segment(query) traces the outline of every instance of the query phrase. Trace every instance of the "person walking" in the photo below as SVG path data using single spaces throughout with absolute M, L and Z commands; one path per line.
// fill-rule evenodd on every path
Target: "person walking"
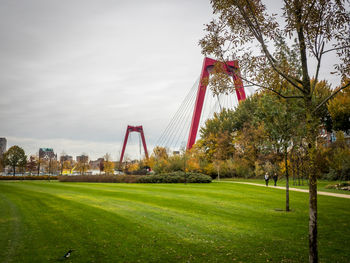
M 268 185 L 269 180 L 269 176 L 268 172 L 266 172 L 264 177 L 266 185 L 267 187 Z
M 276 173 L 276 171 L 273 176 L 274 184 L 275 187 L 277 184 L 278 177 Z

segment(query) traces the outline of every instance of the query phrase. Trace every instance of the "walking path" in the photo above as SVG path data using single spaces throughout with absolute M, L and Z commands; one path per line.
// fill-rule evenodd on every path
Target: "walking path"
M 318 191 L 317 194 L 319 195 L 332 196 L 337 197 L 350 199 L 350 195 L 345 194 L 341 194 L 329 192 Z M 228 181 L 216 181 L 218 182 L 222 182 L 235 183 L 251 185 L 257 186 L 266 187 L 265 185 L 261 184 L 252 183 L 246 182 Z M 308 193 L 309 191 L 305 189 L 293 188 L 289 188 L 290 191 L 294 191 Z M 284 190 L 286 189 L 285 187 L 277 186 L 271 186 L 269 187 L 275 189 L 280 189 Z

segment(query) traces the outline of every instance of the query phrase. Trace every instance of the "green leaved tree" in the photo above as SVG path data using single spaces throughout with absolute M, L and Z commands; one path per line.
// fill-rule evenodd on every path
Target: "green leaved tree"
M 303 104 L 306 134 L 304 139 L 307 143 L 307 151 L 309 170 L 309 262 L 318 262 L 317 235 L 317 177 L 315 172 L 316 138 L 318 133 L 319 121 L 317 111 L 331 98 L 339 91 L 349 86 L 350 68 L 350 40 L 349 33 L 350 27 L 349 1 L 341 0 L 284 0 L 279 15 L 281 19 L 277 20 L 277 15 L 269 14 L 264 4 L 259 0 L 210 0 L 216 17 L 206 27 L 206 36 L 199 41 L 204 55 L 212 55 L 224 62 L 233 59 L 238 59 L 241 66 L 241 77 L 245 82 L 273 92 L 286 99 L 300 99 Z M 345 84 L 340 86 L 322 101 L 314 100 L 316 85 L 325 55 L 333 52 L 337 55 L 339 62 L 334 67 L 335 72 Z M 270 45 L 279 37 L 293 39 L 297 49 L 296 57 L 300 63 L 295 64 L 285 59 L 281 59 L 273 53 L 274 48 Z M 292 93 L 285 93 L 271 84 L 271 80 L 277 83 L 287 83 L 293 88 Z M 314 72 L 311 72 L 310 60 L 315 61 L 316 65 Z M 222 85 L 219 92 L 225 92 L 228 88 Z M 312 77 L 315 81 L 311 82 Z
M 7 152 L 5 152 L 3 157 L 4 163 L 5 165 L 9 165 L 12 169 L 14 177 L 15 176 L 16 172 L 16 167 L 23 167 L 26 165 L 27 161 L 27 157 L 25 154 L 24 150 L 20 147 L 15 145 L 15 146 L 10 147 Z

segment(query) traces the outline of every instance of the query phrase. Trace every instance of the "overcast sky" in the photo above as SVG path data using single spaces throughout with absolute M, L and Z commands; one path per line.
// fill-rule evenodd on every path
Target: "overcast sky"
M 59 154 L 63 151 L 72 155 L 87 153 L 94 159 L 108 152 L 116 159 L 119 155 L 120 147 L 127 125 L 143 125 L 149 147 L 156 141 L 188 91 L 199 75 L 203 58 L 197 43 L 203 33 L 203 24 L 208 22 L 211 16 L 211 9 L 208 1 L 140 1 L 82 0 L 64 1 L 44 0 L 8 1 L 0 0 L 0 64 L 1 68 L 0 77 L 0 137 L 7 137 L 8 147 L 16 144 L 22 146 L 27 153 L 36 153 L 40 147 L 51 147 Z M 132 136 L 133 143 L 139 142 L 137 136 Z
M 0 0 L 0 95 L 0 137 L 7 137 L 8 146 L 18 145 L 24 148 L 27 154 L 34 154 L 42 147 L 49 147 L 59 154 L 63 152 L 74 156 L 86 152 L 93 160 L 109 152 L 114 160 L 119 157 L 123 138 L 127 125 L 143 125 L 150 151 L 189 90 L 198 77 L 203 59 L 198 41 L 204 35 L 203 24 L 208 23 L 212 16 L 212 10 L 208 0 L 147 1 L 97 0 Z M 138 157 L 138 138 L 134 135 L 132 139 L 133 146 L 126 152 L 131 157 Z

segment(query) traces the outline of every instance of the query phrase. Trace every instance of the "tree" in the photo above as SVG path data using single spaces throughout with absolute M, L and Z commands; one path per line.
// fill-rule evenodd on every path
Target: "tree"
M 328 147 L 324 155 L 326 156 L 326 162 L 329 164 L 327 178 L 334 180 L 343 180 L 345 181 L 350 180 L 350 149 L 344 137 L 344 133 L 341 131 L 336 131 L 336 141 L 332 143 L 330 147 Z
M 215 171 L 213 165 L 209 161 L 206 156 L 206 153 L 202 143 L 205 140 L 199 139 L 201 140 L 197 140 L 197 141 L 190 150 L 191 151 L 187 151 L 189 156 L 187 163 L 187 167 L 189 171 L 194 172 L 204 173 L 210 175 L 215 175 Z
M 3 155 L 0 155 L 0 173 L 2 173 L 5 167 Z
M 89 169 L 89 164 L 85 162 L 78 162 L 76 168 L 82 176 L 83 174 L 84 176 L 85 172 Z
M 245 82 L 273 92 L 286 99 L 300 99 L 303 103 L 306 133 L 305 138 L 308 148 L 307 152 L 309 168 L 309 262 L 318 262 L 317 235 L 317 177 L 314 171 L 316 151 L 316 139 L 318 131 L 319 121 L 317 117 L 317 111 L 331 98 L 337 93 L 350 85 L 349 79 L 350 75 L 350 40 L 349 36 L 350 24 L 350 15 L 347 11 L 349 2 L 342 0 L 284 0 L 280 16 L 284 23 L 280 24 L 275 15 L 269 15 L 265 5 L 259 0 L 210 0 L 217 18 L 206 26 L 207 35 L 200 42 L 204 55 L 213 55 L 225 62 L 234 58 L 240 61 L 242 73 L 241 77 Z M 330 52 L 335 52 L 340 62 L 334 66 L 335 73 L 339 75 L 345 84 L 338 87 L 324 100 L 316 103 L 313 99 L 315 95 L 315 86 L 318 80 L 323 57 Z M 300 63 L 296 64 L 272 54 L 270 43 L 280 37 L 295 40 L 296 55 Z M 287 83 L 293 88 L 292 93 L 284 93 L 271 84 L 271 80 L 277 83 Z M 310 74 L 310 60 L 314 60 L 316 64 L 314 73 Z M 229 87 L 221 87 L 221 91 L 225 91 Z M 311 84 L 311 75 L 316 80 Z M 253 49 L 257 44 L 260 50 Z
M 49 175 L 56 174 L 59 169 L 59 163 L 56 159 L 52 158 L 49 158 L 47 161 L 47 163 L 46 170 Z
M 67 160 L 65 160 L 65 162 L 64 160 L 62 164 L 61 162 L 61 176 L 64 172 L 64 170 L 69 170 L 71 173 L 71 171 L 73 167 L 73 163 L 71 161 Z
M 114 164 L 111 160 L 111 158 L 110 154 L 106 153 L 104 157 L 104 161 L 103 163 L 105 174 L 113 174 L 114 172 Z
M 10 165 L 13 171 L 13 176 L 15 176 L 16 171 L 16 167 L 18 167 L 25 166 L 27 162 L 27 157 L 25 154 L 24 150 L 20 147 L 16 145 L 11 147 L 10 147 L 7 152 L 4 153 L 4 161 L 5 165 Z
M 237 128 L 235 127 L 236 123 L 234 119 L 235 113 L 231 110 L 223 109 L 219 114 L 215 113 L 213 118 L 206 121 L 205 126 L 200 129 L 200 134 L 201 138 L 198 143 L 204 150 L 209 161 L 216 160 L 223 160 L 232 157 L 234 149 L 232 142 L 232 133 Z
M 176 154 L 168 157 L 167 161 L 167 170 L 170 171 L 185 171 L 186 166 L 188 166 L 184 164 L 187 163 L 185 159 L 185 151 L 183 151 L 179 154 Z
M 265 92 L 259 101 L 256 117 L 258 121 L 262 122 L 264 129 L 267 134 L 265 143 L 269 144 L 264 148 L 272 149 L 272 151 L 275 156 L 282 153 L 284 161 L 284 169 L 286 180 L 286 211 L 290 211 L 289 200 L 289 181 L 288 158 L 288 149 L 292 144 L 292 138 L 302 131 L 299 126 L 302 115 L 297 104 L 292 101 L 287 101 L 271 92 Z
M 303 122 L 303 108 L 300 100 L 287 100 L 268 90 L 267 91 L 261 92 L 255 116 L 257 122 L 262 122 L 264 129 L 267 134 L 265 142 L 270 145 L 265 144 L 264 149 L 268 149 L 272 150 L 273 155 L 277 157 L 282 154 L 284 166 L 283 169 L 286 179 L 286 211 L 289 211 L 289 168 L 290 168 L 289 151 L 294 147 L 302 143 L 302 139 L 305 135 L 305 125 Z M 327 82 L 322 81 L 315 84 L 315 95 L 313 99 L 316 101 L 321 101 L 331 93 Z M 327 117 L 329 114 L 326 105 L 325 105 L 319 109 L 316 116 L 327 125 Z M 288 84 L 286 86 L 274 87 L 286 93 L 290 88 Z M 284 46 L 279 43 L 278 50 L 280 57 L 283 52 L 280 48 Z M 285 57 L 290 56 L 286 53 Z
M 77 162 L 76 167 L 76 168 L 79 172 L 82 175 L 86 174 L 85 173 L 90 167 L 88 163 L 88 159 L 86 154 L 82 153 L 84 154 L 81 155 L 85 157 L 79 159 L 79 162 Z
M 34 157 L 36 158 L 37 166 L 37 174 L 39 177 L 40 173 L 40 169 L 43 163 L 44 165 L 45 161 L 46 160 L 41 159 L 39 153 Z
M 28 161 L 27 164 L 27 168 L 30 172 L 31 175 L 32 173 L 32 172 L 36 170 L 38 164 L 37 163 L 36 157 L 32 155 L 33 156 L 30 156 Z
M 99 168 L 100 174 L 104 171 L 104 160 L 100 160 L 99 164 Z
M 213 175 L 213 170 L 216 170 L 216 174 L 221 174 L 225 173 L 227 174 L 248 177 L 254 176 L 255 169 L 262 152 L 267 147 L 262 147 L 263 143 L 266 139 L 266 133 L 263 126 L 258 123 L 254 117 L 257 113 L 258 104 L 261 94 L 255 94 L 238 105 L 235 111 L 225 109 L 218 114 L 215 114 L 213 118 L 206 121 L 205 126 L 201 128 L 200 133 L 201 138 L 195 143 L 195 148 L 200 149 L 198 152 L 207 162 L 207 166 L 204 171 Z
M 158 146 L 156 146 L 153 150 L 153 152 L 149 160 L 149 162 L 150 166 L 155 173 L 160 173 L 165 172 L 167 171 L 168 163 L 168 153 L 166 148 Z
M 332 119 L 333 129 L 337 131 L 339 130 L 343 131 L 347 131 L 350 130 L 350 89 L 346 89 L 338 93 L 333 99 L 329 101 L 328 105 L 328 109 L 330 113 Z

